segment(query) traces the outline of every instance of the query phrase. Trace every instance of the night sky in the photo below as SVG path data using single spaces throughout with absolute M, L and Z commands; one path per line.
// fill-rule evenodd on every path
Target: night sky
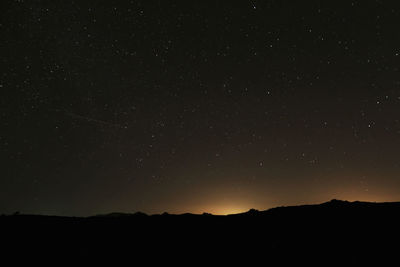
M 27 213 L 84 216 L 111 212 L 182 213 L 186 212 L 223 214 L 239 212 L 254 208 L 262 210 L 277 206 L 324 202 L 333 199 L 376 201 L 399 201 L 400 194 L 400 1 L 290 1 L 286 0 L 252 1 L 33 1 L 16 0 L 0 2 L 0 213 Z

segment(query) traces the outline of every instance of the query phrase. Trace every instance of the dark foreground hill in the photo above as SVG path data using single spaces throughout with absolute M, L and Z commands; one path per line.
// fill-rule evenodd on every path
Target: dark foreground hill
M 183 214 L 179 215 L 162 214 L 149 216 L 142 213 L 128 214 L 115 213 L 84 218 L 24 215 L 0 216 L 0 223 L 2 235 L 3 254 L 15 259 L 43 260 L 55 258 L 61 261 L 86 259 L 91 261 L 129 259 L 133 265 L 146 266 L 160 261 L 167 265 L 185 265 L 189 266 L 200 263 L 209 264 L 237 262 L 248 266 L 290 262 L 314 264 L 324 266 L 332 264 L 339 265 L 374 263 L 380 265 L 391 261 L 398 264 L 400 260 L 400 202 L 384 203 L 352 202 L 334 200 L 320 205 L 308 205 L 276 208 L 264 211 L 251 210 L 245 213 L 225 216 Z M 144 261 L 148 264 L 137 264 Z

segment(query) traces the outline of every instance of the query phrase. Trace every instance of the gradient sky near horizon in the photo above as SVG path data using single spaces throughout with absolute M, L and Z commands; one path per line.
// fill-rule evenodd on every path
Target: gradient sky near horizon
M 0 2 L 0 214 L 12 212 L 83 216 L 116 211 L 158 213 L 209 212 L 217 214 L 235 213 L 254 208 L 262 210 L 277 206 L 324 202 L 333 199 L 376 201 L 400 201 L 400 1 L 353 1 L 273 1 L 199 1 L 41 1 L 17 0 Z

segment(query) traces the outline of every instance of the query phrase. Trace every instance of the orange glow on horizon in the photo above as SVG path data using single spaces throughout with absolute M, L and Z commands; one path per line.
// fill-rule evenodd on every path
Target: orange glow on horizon
M 246 208 L 238 206 L 220 206 L 222 207 L 212 208 L 209 210 L 212 212 L 207 212 L 216 215 L 225 215 L 242 213 L 247 211 L 251 208 Z

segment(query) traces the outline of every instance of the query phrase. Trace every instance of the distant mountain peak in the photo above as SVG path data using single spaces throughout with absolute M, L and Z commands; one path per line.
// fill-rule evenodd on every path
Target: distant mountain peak
M 342 203 L 349 203 L 349 201 L 334 199 L 333 199 L 328 202 L 326 203 L 331 203 L 335 204 Z
M 251 209 L 248 211 L 247 210 L 247 214 L 256 214 L 260 213 L 260 211 L 256 209 L 253 208 Z

